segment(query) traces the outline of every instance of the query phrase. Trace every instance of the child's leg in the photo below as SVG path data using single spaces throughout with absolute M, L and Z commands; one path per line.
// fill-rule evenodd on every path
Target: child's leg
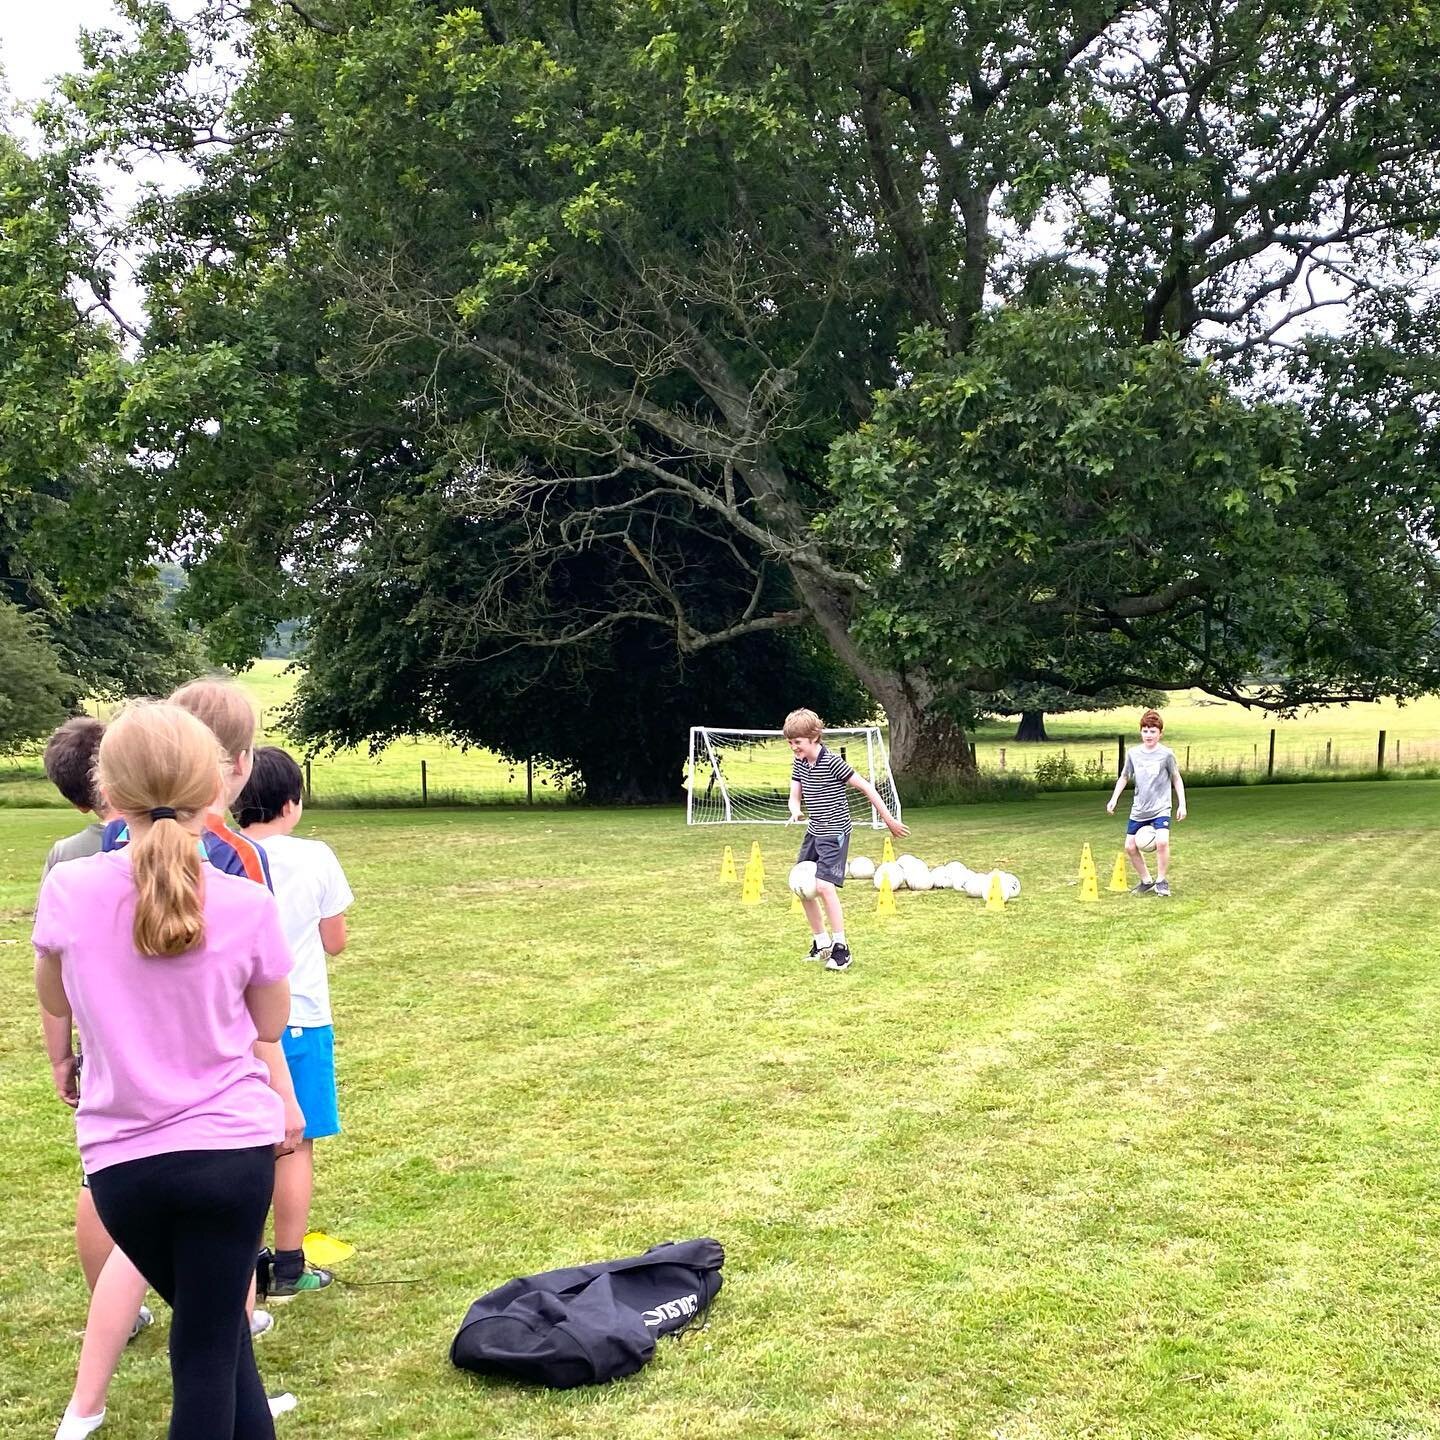
M 256 1368 L 244 1314 L 244 1296 L 254 1272 L 255 1237 L 262 1227 L 274 1185 L 274 1156 L 269 1146 L 243 1150 L 173 1153 L 114 1166 L 94 1177 L 99 1207 L 117 1241 L 173 1308 L 170 1343 L 174 1403 L 169 1434 L 172 1440 L 273 1440 L 273 1424 Z
M 1142 883 L 1149 883 L 1151 879 L 1143 850 L 1141 851 L 1133 835 L 1127 835 L 1125 842 L 1125 850 Z
M 826 928 L 819 899 L 813 898 L 802 899 L 801 903 L 813 935 L 819 935 L 824 933 Z
M 85 1277 L 88 1289 L 93 1292 L 115 1244 L 97 1214 L 90 1188 L 82 1185 L 77 1196 L 75 1222 L 77 1252 Z
M 1156 875 L 1157 881 L 1164 881 L 1167 877 L 1169 862 L 1170 845 L 1169 832 L 1165 829 L 1158 829 L 1156 833 Z
M 105 1409 L 108 1387 L 131 1335 L 147 1288 L 145 1279 L 120 1249 L 112 1245 L 111 1253 L 99 1276 L 92 1295 L 76 1379 L 69 1410 L 71 1414 L 85 1417 L 97 1415 Z
M 274 1212 L 274 1248 L 277 1253 L 299 1251 L 308 1228 L 309 1213 L 312 1199 L 314 1170 L 313 1159 L 314 1141 L 304 1139 L 292 1153 L 277 1159 L 275 1171 Z
M 818 881 L 817 886 L 817 896 L 823 906 L 832 936 L 840 937 L 844 935 L 843 912 L 836 887 L 828 881 Z

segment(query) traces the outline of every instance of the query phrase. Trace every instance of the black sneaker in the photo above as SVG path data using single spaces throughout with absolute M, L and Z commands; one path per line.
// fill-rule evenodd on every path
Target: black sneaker
M 1130 894 L 1140 896 L 1149 895 L 1155 892 L 1156 888 L 1154 881 L 1142 881 L 1131 888 Z
M 812 937 L 812 944 L 805 958 L 811 961 L 828 961 L 831 954 L 831 946 L 822 947 Z
M 852 954 L 847 944 L 840 942 L 832 945 L 826 964 L 827 970 L 840 971 L 848 969 L 852 963 Z
M 1171 892 L 1168 880 L 1159 880 L 1155 883 L 1154 892 L 1157 896 L 1168 898 L 1171 896 Z
M 314 1291 L 328 1287 L 333 1281 L 333 1274 L 327 1270 L 306 1264 L 296 1276 L 281 1276 L 272 1268 L 267 1288 L 265 1292 L 267 1299 L 274 1301 L 290 1299 L 297 1295 Z

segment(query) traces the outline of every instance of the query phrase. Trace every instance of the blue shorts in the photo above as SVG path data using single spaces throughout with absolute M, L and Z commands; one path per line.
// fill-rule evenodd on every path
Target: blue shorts
M 1127 823 L 1126 836 L 1134 836 L 1142 827 L 1149 826 L 1158 831 L 1170 829 L 1171 818 L 1168 814 L 1147 819 L 1140 819 L 1130 818 Z
M 848 831 L 840 835 L 820 835 L 807 833 L 798 854 L 796 864 L 812 860 L 816 865 L 817 880 L 828 882 L 837 887 L 842 887 L 844 883 L 850 835 Z
M 334 1057 L 334 1034 L 332 1026 L 302 1027 L 288 1026 L 281 1039 L 297 1098 L 306 1122 L 304 1138 L 310 1140 L 331 1136 L 340 1132 Z

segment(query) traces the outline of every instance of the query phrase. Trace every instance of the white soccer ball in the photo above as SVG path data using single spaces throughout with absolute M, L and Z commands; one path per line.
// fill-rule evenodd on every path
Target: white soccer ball
M 999 872 L 1001 879 L 1003 893 L 1007 902 L 1018 897 L 1021 891 L 1021 886 L 1018 877 L 1009 872 Z
M 789 889 L 802 899 L 814 899 L 817 892 L 817 867 L 814 861 L 803 861 L 794 865 L 789 875 Z
M 917 890 L 929 888 L 929 869 L 924 862 L 914 855 L 907 854 L 900 857 L 898 864 L 904 877 L 907 888 Z
M 878 890 L 882 888 L 883 881 L 888 877 L 892 891 L 898 891 L 907 887 L 903 870 L 898 862 L 888 862 L 877 867 L 873 879 L 874 887 Z
M 964 863 L 959 861 L 952 861 L 945 868 L 948 874 L 951 888 L 964 894 L 964 883 L 972 873 Z
M 988 893 L 989 883 L 989 872 L 976 872 L 970 871 L 966 875 L 960 887 L 964 893 L 972 898 L 984 899 Z
M 954 889 L 954 878 L 950 866 L 942 865 L 932 868 L 930 875 L 933 889 Z
M 848 868 L 851 876 L 857 879 L 871 879 L 875 873 L 875 862 L 867 856 L 859 855 L 850 859 Z
M 1139 849 L 1145 852 L 1151 852 L 1155 849 L 1157 841 L 1157 831 L 1153 826 L 1148 824 L 1142 826 L 1135 834 L 1134 838 Z

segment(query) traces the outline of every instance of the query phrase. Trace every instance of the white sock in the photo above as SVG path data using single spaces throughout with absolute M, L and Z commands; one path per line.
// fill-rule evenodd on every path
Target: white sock
M 57 1429 L 55 1440 L 84 1440 L 102 1425 L 106 1413 L 104 1409 L 92 1416 L 84 1417 L 75 1415 L 68 1406 Z
M 819 948 L 823 949 L 829 947 L 831 943 L 831 939 L 827 931 L 822 931 L 813 934 L 813 940 L 815 945 Z
M 285 1392 L 277 1396 L 269 1397 L 268 1403 L 272 1419 L 294 1410 L 298 1407 L 298 1400 L 291 1392 Z
M 833 936 L 833 945 L 846 945 L 845 935 L 843 930 L 837 930 Z

